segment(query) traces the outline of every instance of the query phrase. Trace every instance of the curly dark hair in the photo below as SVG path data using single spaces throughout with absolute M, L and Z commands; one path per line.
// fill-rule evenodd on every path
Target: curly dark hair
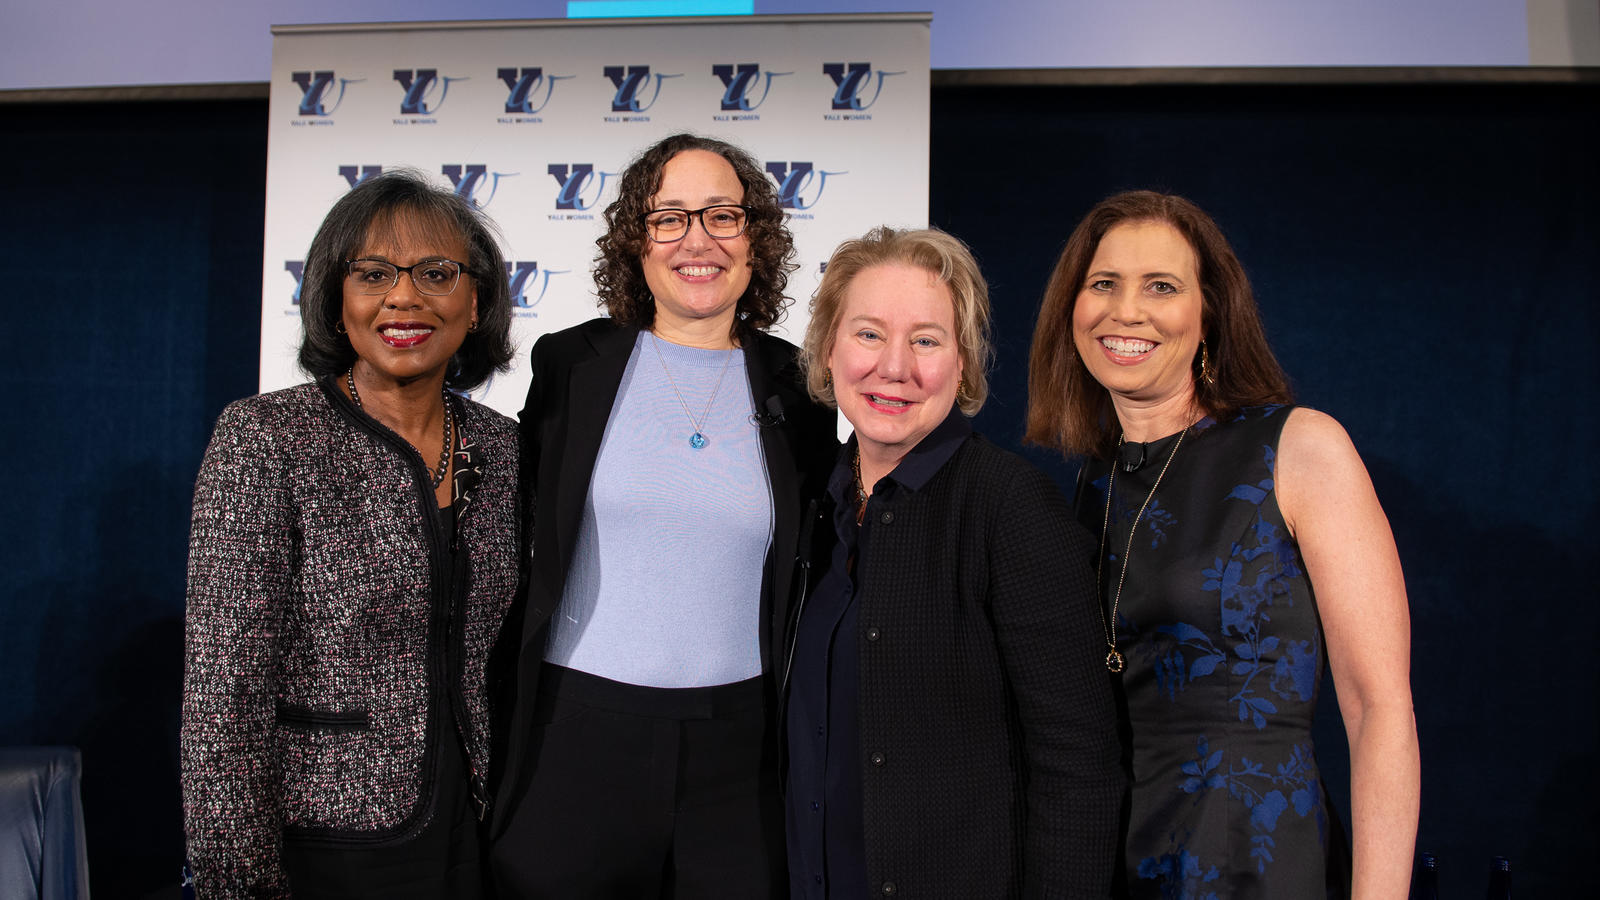
M 707 150 L 724 158 L 732 167 L 744 190 L 742 203 L 751 210 L 745 233 L 749 240 L 751 277 L 749 286 L 737 302 L 734 330 L 747 335 L 770 329 L 781 320 L 790 301 L 785 295 L 789 274 L 797 269 L 793 237 L 787 229 L 775 186 L 753 157 L 738 147 L 719 140 L 681 132 L 665 138 L 640 154 L 621 175 L 618 198 L 603 212 L 609 228 L 596 242 L 599 249 L 593 271 L 599 303 L 616 322 L 648 328 L 655 319 L 655 302 L 645 280 L 642 262 L 649 240 L 642 220 L 661 184 L 665 165 L 675 156 L 687 150 Z
M 452 357 L 445 384 L 461 392 L 479 387 L 492 373 L 506 371 L 514 354 L 510 339 L 511 295 L 507 270 L 492 221 L 470 201 L 430 181 L 420 171 L 393 168 L 360 183 L 337 201 L 322 222 L 307 252 L 301 294 L 302 339 L 298 353 L 299 366 L 314 378 L 342 373 L 356 361 L 356 354 L 346 335 L 337 330 L 343 314 L 343 288 L 347 264 L 377 232 L 395 233 L 407 229 L 459 238 L 469 251 L 464 272 L 472 278 L 477 291 L 478 325 Z
M 1130 191 L 1111 196 L 1095 206 L 1075 228 L 1059 258 L 1043 297 L 1032 346 L 1029 374 L 1029 403 L 1025 441 L 1067 452 L 1109 458 L 1114 453 L 1119 431 L 1109 392 L 1094 379 L 1077 353 L 1072 326 L 1073 310 L 1100 241 L 1115 226 L 1135 222 L 1162 222 L 1175 228 L 1195 251 L 1202 295 L 1202 320 L 1214 377 L 1210 382 L 1201 377 L 1199 353 L 1192 364 L 1197 405 L 1207 414 L 1223 421 L 1247 406 L 1292 403 L 1292 394 L 1287 378 L 1267 342 L 1256 300 L 1244 269 L 1216 222 L 1193 202 L 1176 195 L 1147 191 Z

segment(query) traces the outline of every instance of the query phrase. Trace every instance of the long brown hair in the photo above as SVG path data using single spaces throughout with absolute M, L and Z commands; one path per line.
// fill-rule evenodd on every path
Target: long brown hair
M 1115 226 L 1132 222 L 1163 222 L 1179 231 L 1196 254 L 1202 293 L 1202 319 L 1212 381 L 1200 377 L 1200 354 L 1193 363 L 1196 402 L 1205 413 L 1220 420 L 1230 418 L 1245 406 L 1293 402 L 1287 378 L 1268 345 L 1253 292 L 1243 268 L 1218 226 L 1202 209 L 1183 197 L 1150 191 L 1130 191 L 1111 196 L 1094 207 L 1071 233 L 1044 293 L 1034 335 L 1029 368 L 1029 402 L 1025 440 L 1064 452 L 1108 458 L 1115 450 L 1118 428 L 1109 392 L 1093 378 L 1077 352 L 1072 324 L 1075 303 L 1101 239 Z

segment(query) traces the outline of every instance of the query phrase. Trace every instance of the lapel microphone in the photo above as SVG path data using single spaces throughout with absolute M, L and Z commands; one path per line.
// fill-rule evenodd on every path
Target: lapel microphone
M 1146 444 L 1137 442 L 1125 442 L 1118 448 L 1118 463 L 1125 473 L 1132 473 L 1141 467 L 1146 462 Z
M 765 413 L 759 412 L 753 412 L 749 418 L 751 422 L 759 427 L 771 427 L 784 423 L 783 404 L 779 396 L 774 395 L 767 398 L 765 402 Z

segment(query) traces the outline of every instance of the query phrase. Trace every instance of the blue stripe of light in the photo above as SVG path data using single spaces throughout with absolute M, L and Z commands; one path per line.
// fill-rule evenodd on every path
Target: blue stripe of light
M 569 0 L 567 7 L 567 18 L 606 18 L 672 16 L 728 15 L 753 15 L 754 0 Z

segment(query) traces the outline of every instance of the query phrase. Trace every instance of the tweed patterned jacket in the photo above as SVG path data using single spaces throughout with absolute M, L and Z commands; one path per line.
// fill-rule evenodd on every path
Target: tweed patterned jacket
M 440 738 L 460 729 L 474 774 L 488 772 L 487 656 L 518 582 L 517 436 L 514 422 L 478 404 L 455 398 L 454 574 L 423 461 L 404 440 L 359 410 L 327 380 L 234 402 L 218 420 L 196 486 L 189 557 L 181 759 L 188 850 L 200 897 L 213 898 L 288 896 L 280 856 L 285 842 L 329 842 L 351 848 L 407 839 L 431 820 L 434 753 Z

